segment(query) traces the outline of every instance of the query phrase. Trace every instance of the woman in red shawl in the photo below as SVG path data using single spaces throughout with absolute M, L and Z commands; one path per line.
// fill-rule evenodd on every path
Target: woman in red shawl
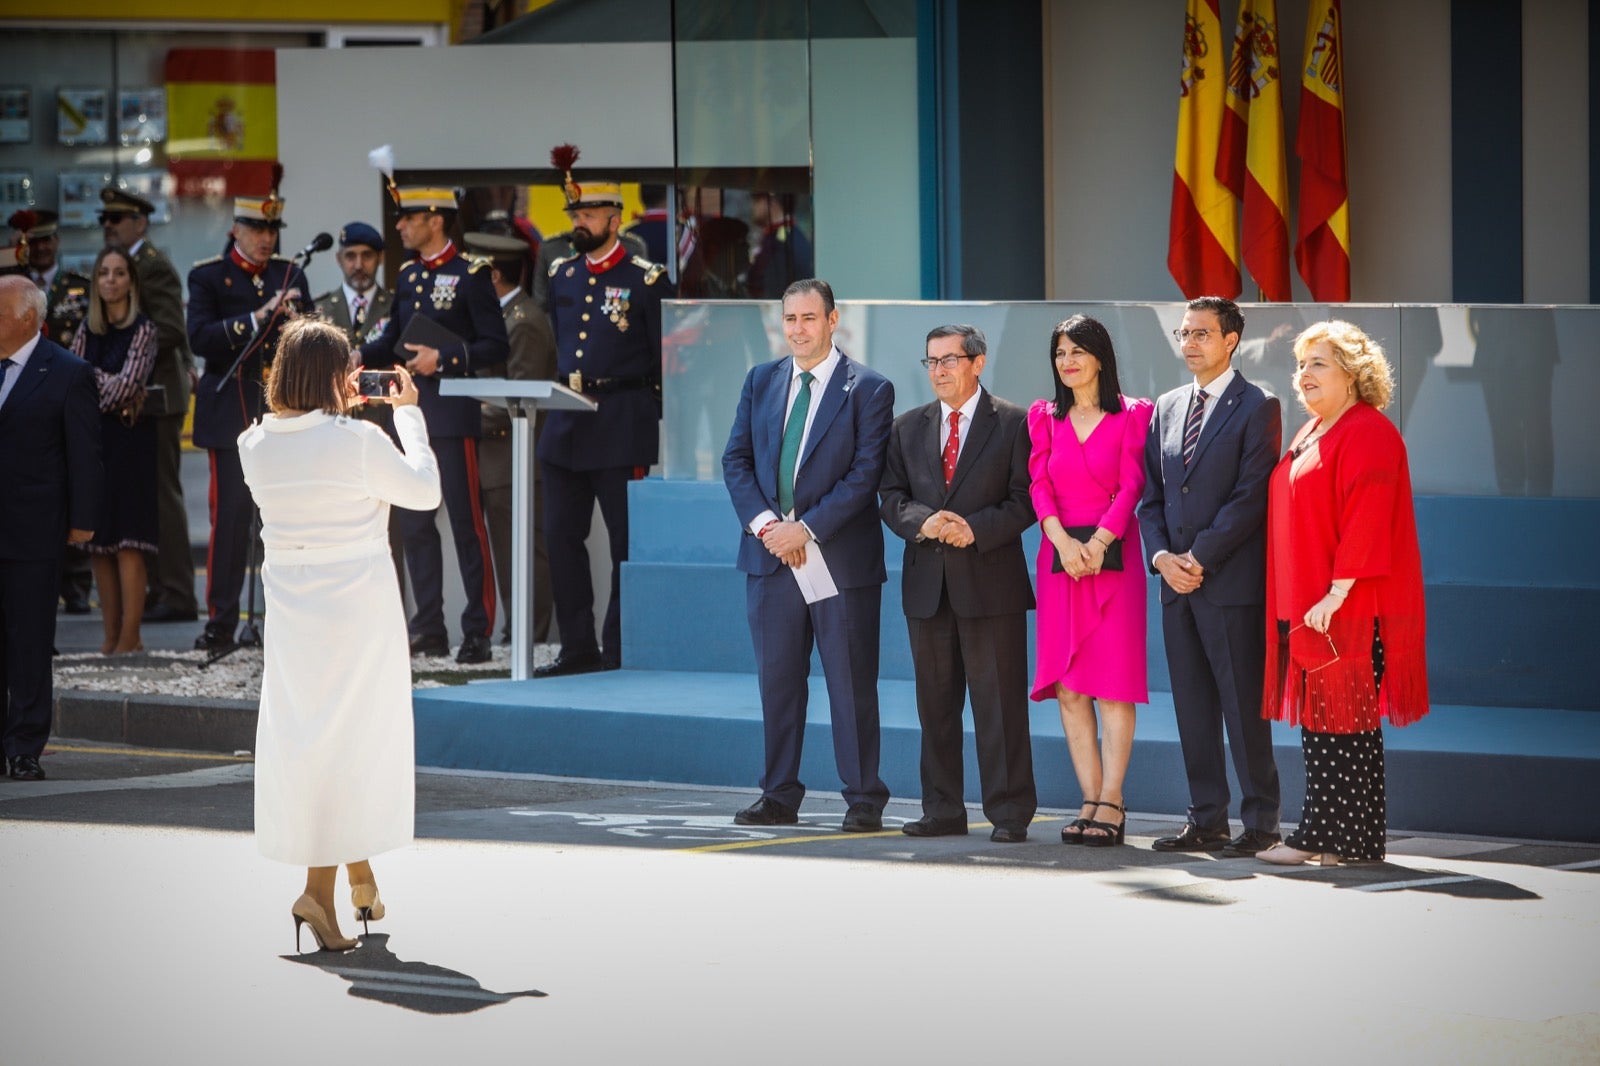
M 1406 450 L 1398 430 L 1380 413 L 1394 392 L 1391 371 L 1381 348 L 1350 322 L 1330 321 L 1310 326 L 1296 339 L 1294 389 L 1311 416 L 1275 469 L 1268 492 L 1267 621 L 1279 636 L 1268 642 L 1264 715 L 1301 727 L 1307 791 L 1298 831 L 1257 858 L 1279 865 L 1382 860 L 1385 856 L 1385 789 L 1381 719 L 1401 727 L 1428 713 L 1423 584 Z

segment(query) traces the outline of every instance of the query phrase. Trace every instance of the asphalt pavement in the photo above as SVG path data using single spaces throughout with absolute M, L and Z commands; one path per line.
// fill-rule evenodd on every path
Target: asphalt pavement
M 251 835 L 252 767 L 248 759 L 55 740 L 44 759 L 47 782 L 0 781 L 0 896 L 7 904 L 7 993 L 0 997 L 0 1063 L 275 1063 L 287 1061 L 665 1063 L 959 1062 L 1036 1060 L 1215 1063 L 1595 1063 L 1600 1040 L 1600 846 L 1391 834 L 1389 862 L 1375 866 L 1279 869 L 1251 860 L 1153 853 L 1150 840 L 1175 828 L 1174 819 L 1134 813 L 1127 847 L 1062 847 L 1063 812 L 1043 812 L 1023 845 L 993 845 L 978 810 L 969 836 L 914 841 L 897 831 L 918 807 L 892 802 L 881 834 L 841 834 L 842 801 L 813 792 L 797 826 L 766 830 L 731 824 L 753 792 L 458 772 L 419 772 L 416 844 L 373 860 L 389 913 L 350 953 L 294 953 L 289 909 L 304 875 L 258 857 Z M 343 931 L 361 933 L 344 908 Z

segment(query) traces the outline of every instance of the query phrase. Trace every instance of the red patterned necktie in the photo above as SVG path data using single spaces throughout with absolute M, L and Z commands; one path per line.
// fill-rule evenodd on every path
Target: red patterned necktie
M 943 470 L 946 490 L 950 487 L 956 469 L 960 446 L 959 427 L 960 411 L 952 411 L 949 417 L 949 432 L 942 456 L 943 462 Z
M 1204 390 L 1197 388 L 1185 426 L 1183 445 L 1183 460 L 1185 466 L 1189 465 L 1194 455 L 1201 430 L 1205 405 L 1208 397 Z

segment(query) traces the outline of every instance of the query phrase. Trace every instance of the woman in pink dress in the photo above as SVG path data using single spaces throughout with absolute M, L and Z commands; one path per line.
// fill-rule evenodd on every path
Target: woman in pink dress
M 1037 400 L 1029 410 L 1031 498 L 1043 532 L 1037 564 L 1037 671 L 1032 700 L 1056 699 L 1083 799 L 1079 817 L 1061 830 L 1062 843 L 1108 846 L 1124 842 L 1126 815 L 1122 790 L 1135 726 L 1135 703 L 1147 702 L 1145 577 L 1135 508 L 1145 483 L 1143 451 L 1154 408 L 1149 400 L 1120 396 L 1114 347 L 1103 324 L 1078 314 L 1057 325 L 1051 337 L 1051 360 L 1056 379 L 1054 400 Z

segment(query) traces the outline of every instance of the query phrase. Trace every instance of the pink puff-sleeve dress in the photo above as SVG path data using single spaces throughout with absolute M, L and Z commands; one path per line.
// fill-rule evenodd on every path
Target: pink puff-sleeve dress
M 1072 691 L 1101 699 L 1148 703 L 1146 660 L 1146 578 L 1135 510 L 1145 484 L 1144 445 L 1155 406 L 1149 400 L 1122 398 L 1123 411 L 1104 416 L 1085 441 L 1079 441 L 1069 418 L 1055 419 L 1052 400 L 1037 400 L 1029 410 L 1031 500 L 1040 520 L 1053 515 L 1065 526 L 1102 526 L 1122 539 L 1125 568 L 1075 580 L 1064 572 L 1053 572 L 1054 546 L 1043 536 L 1036 565 L 1037 610 L 1036 617 L 1037 671 L 1030 698 L 1037 702 L 1055 698 L 1058 683 Z

